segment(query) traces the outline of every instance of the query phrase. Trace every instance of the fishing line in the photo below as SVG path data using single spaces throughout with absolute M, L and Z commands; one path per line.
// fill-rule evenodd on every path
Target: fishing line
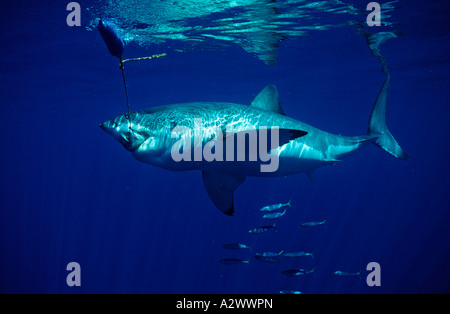
M 120 57 L 119 55 L 120 66 L 121 72 L 122 70 L 122 74 L 124 85 L 126 98 L 127 108 L 127 117 L 129 117 L 130 113 L 129 97 L 128 96 L 126 80 L 125 75 L 124 67 L 123 63 L 130 61 L 135 61 L 148 60 L 165 57 L 167 55 L 164 53 L 162 54 L 158 54 L 150 56 L 137 58 L 132 58 L 123 60 L 121 55 Z
M 123 63 L 122 57 L 121 56 L 119 57 L 120 63 L 120 67 L 122 74 L 124 84 L 125 92 L 127 107 L 127 117 L 129 120 L 130 110 L 129 100 L 128 96 L 127 87 L 125 75 Z
M 125 49 L 124 46 L 124 41 L 118 33 L 114 24 L 100 20 L 99 21 L 98 29 L 111 55 L 119 58 L 120 65 L 119 68 L 121 69 L 125 92 L 127 108 L 127 113 L 125 116 L 128 121 L 129 130 L 131 130 L 130 110 L 130 106 L 128 93 L 126 80 L 124 67 L 124 63 L 130 61 L 135 61 L 150 60 L 165 57 L 166 55 L 165 53 L 144 57 L 136 58 L 132 58 L 123 60 L 122 56 Z

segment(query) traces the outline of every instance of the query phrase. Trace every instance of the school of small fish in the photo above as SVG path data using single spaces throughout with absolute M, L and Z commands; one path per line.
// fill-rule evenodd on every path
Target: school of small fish
M 256 252 L 253 256 L 256 260 L 267 263 L 281 263 L 286 259 L 293 259 L 301 257 L 309 257 L 315 261 L 315 258 L 312 252 L 297 251 L 291 252 L 286 252 L 283 250 L 276 252 L 265 251 L 263 252 Z M 267 212 L 261 217 L 264 219 L 270 219 L 275 220 L 285 215 L 289 206 L 291 208 L 291 199 L 286 203 L 282 203 L 265 206 L 259 209 L 262 212 Z M 281 274 L 291 277 L 302 277 L 302 276 L 314 273 L 317 267 L 317 265 L 310 269 L 297 268 L 282 270 Z M 276 231 L 276 221 L 275 223 L 256 227 L 253 228 L 248 231 L 249 234 L 257 235 L 271 231 Z M 224 258 L 219 260 L 220 263 L 228 265 L 241 264 L 250 264 L 251 258 L 242 259 L 240 258 L 232 257 L 230 258 Z M 222 247 L 228 250 L 245 250 L 249 251 L 253 249 L 253 246 L 241 243 L 225 243 Z M 327 219 L 320 221 L 310 221 L 299 224 L 300 227 L 305 228 L 311 228 L 320 226 L 325 224 Z M 361 271 L 357 272 L 349 272 L 338 270 L 332 273 L 332 274 L 339 277 L 359 277 Z M 302 291 L 292 290 L 280 290 L 279 294 L 302 294 Z

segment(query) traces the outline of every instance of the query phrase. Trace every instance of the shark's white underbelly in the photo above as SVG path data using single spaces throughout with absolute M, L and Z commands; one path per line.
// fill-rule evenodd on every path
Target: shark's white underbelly
M 209 161 L 205 160 L 204 156 L 198 159 L 175 161 L 169 149 L 157 156 L 152 154 L 148 154 L 144 151 L 137 151 L 133 154 L 135 158 L 142 162 L 150 164 L 173 171 L 181 171 L 200 170 L 213 171 L 230 174 L 249 176 L 267 177 L 282 176 L 311 171 L 330 163 L 322 151 L 307 144 L 300 140 L 294 140 L 270 152 L 268 160 L 264 161 L 249 161 L 247 158 L 245 161 L 227 160 L 226 159 L 218 161 L 217 160 Z

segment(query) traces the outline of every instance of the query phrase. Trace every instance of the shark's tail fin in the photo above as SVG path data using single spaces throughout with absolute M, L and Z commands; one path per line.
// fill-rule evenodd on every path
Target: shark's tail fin
M 405 153 L 391 134 L 387 127 L 386 122 L 386 117 L 387 97 L 388 91 L 390 84 L 390 77 L 391 76 L 387 75 L 386 79 L 379 93 L 376 101 L 373 107 L 369 123 L 368 134 L 371 135 L 377 136 L 375 144 L 387 152 L 396 157 L 403 160 L 408 160 L 409 158 L 407 154 Z

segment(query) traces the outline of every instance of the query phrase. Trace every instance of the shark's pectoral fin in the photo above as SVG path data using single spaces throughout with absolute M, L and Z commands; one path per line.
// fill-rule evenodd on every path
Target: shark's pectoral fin
M 245 181 L 245 176 L 239 176 L 213 172 L 203 171 L 202 173 L 204 185 L 209 196 L 212 201 L 217 208 L 227 215 L 232 216 L 234 212 L 233 193 L 238 186 Z
M 313 180 L 313 175 L 314 169 L 306 171 L 305 172 L 305 173 L 310 181 L 312 182 Z
M 255 98 L 251 104 L 251 106 L 285 115 L 282 109 L 278 92 L 276 88 L 273 84 L 270 84 L 265 87 Z

